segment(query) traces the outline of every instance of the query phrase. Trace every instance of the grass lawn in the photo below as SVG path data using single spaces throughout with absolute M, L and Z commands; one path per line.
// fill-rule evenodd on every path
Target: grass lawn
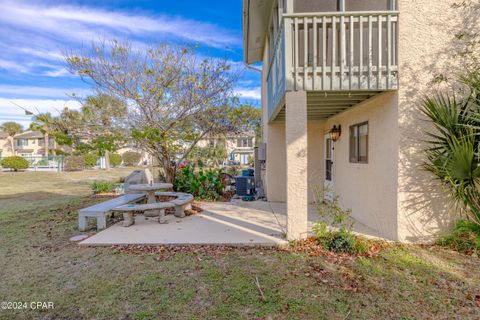
M 93 180 L 113 180 L 131 171 L 117 169 L 110 172 L 92 171 L 73 173 L 0 173 L 0 301 L 50 301 L 54 303 L 54 310 L 0 310 L 0 319 L 282 319 L 480 319 L 480 260 L 434 247 L 406 246 L 392 246 L 376 257 L 338 260 L 333 257 L 312 257 L 304 254 L 263 249 L 235 249 L 169 252 L 141 250 L 120 250 L 116 248 L 82 248 L 67 240 L 76 233 L 77 209 L 99 200 L 89 197 L 88 183 Z

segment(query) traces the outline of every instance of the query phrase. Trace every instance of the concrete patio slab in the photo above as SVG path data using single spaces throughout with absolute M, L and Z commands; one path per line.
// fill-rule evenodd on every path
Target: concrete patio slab
M 282 245 L 287 243 L 285 238 L 286 226 L 286 203 L 274 203 L 262 201 L 244 202 L 237 199 L 231 202 L 202 203 L 203 213 L 183 218 L 178 218 L 172 215 L 166 216 L 167 224 L 159 224 L 156 218 L 146 218 L 141 215 L 136 216 L 136 224 L 125 229 L 120 222 L 84 240 L 79 244 L 90 246 L 138 244 L 155 245 L 257 245 L 269 246 Z M 355 231 L 369 236 L 378 237 L 376 232 L 359 223 L 355 223 Z M 318 215 L 312 205 L 309 209 L 309 229 L 318 219 Z

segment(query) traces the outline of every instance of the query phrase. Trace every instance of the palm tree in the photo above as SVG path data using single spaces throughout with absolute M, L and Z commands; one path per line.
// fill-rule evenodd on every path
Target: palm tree
M 109 153 L 115 149 L 115 141 L 119 139 L 122 140 L 123 132 L 120 124 L 125 118 L 127 114 L 127 105 L 121 100 L 114 96 L 104 93 L 100 93 L 96 95 L 87 97 L 82 107 L 82 111 L 85 121 L 87 121 L 91 130 L 97 137 L 97 144 L 100 148 L 99 151 L 105 156 L 105 166 L 106 170 L 110 169 Z
M 15 122 L 5 122 L 0 126 L 0 130 L 8 134 L 11 144 L 11 149 L 14 156 L 15 154 L 15 149 L 14 136 L 22 132 L 24 127 L 20 124 Z
M 427 156 L 426 169 L 434 173 L 451 191 L 454 198 L 462 207 L 464 212 L 470 220 L 480 225 L 480 71 L 474 71 L 459 80 L 468 88 L 468 94 L 461 98 L 443 93 L 438 93 L 434 96 L 426 98 L 423 104 L 422 112 L 431 120 L 434 126 L 434 131 L 427 132 L 429 147 L 425 150 Z
M 44 136 L 44 151 L 45 157 L 49 157 L 49 135 L 51 131 L 51 129 L 55 120 L 50 113 L 42 113 L 38 114 L 33 117 L 33 121 L 30 125 L 30 129 L 33 130 L 37 130 L 42 132 Z

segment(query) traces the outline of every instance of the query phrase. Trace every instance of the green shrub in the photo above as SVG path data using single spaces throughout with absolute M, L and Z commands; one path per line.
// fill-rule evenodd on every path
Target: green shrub
M 126 151 L 122 156 L 123 162 L 125 166 L 137 166 L 139 163 L 141 159 L 141 154 L 137 152 L 130 151 Z
M 116 186 L 116 184 L 112 182 L 104 181 L 94 181 L 90 186 L 94 194 L 103 193 L 113 192 L 115 190 Z
M 87 168 L 92 168 L 96 166 L 98 159 L 98 155 L 94 154 L 85 154 L 81 157 L 83 157 L 85 166 Z
M 219 169 L 208 169 L 204 170 L 202 169 L 196 172 L 194 166 L 187 165 L 178 172 L 174 184 L 176 191 L 189 193 L 200 199 L 213 200 L 218 200 L 221 196 L 223 194 L 224 186 L 222 182 L 222 178 L 223 172 Z
M 437 240 L 437 244 L 443 246 L 448 247 L 454 250 L 465 253 L 472 254 L 474 253 L 479 254 L 480 252 L 480 226 L 472 222 L 462 220 L 458 221 L 453 231 L 449 234 Z
M 7 168 L 9 168 L 15 171 L 28 169 L 29 165 L 29 161 L 24 158 L 20 156 L 11 156 L 3 159 L 1 162 L 2 167 Z
M 314 224 L 312 229 L 314 234 L 316 238 L 319 243 L 324 249 L 339 253 L 360 254 L 366 253 L 369 249 L 369 244 L 367 240 L 354 234 L 349 230 L 345 228 L 336 231 L 334 230 L 329 230 L 325 222 L 318 222 Z
M 327 250 L 338 252 L 354 254 L 359 254 L 366 253 L 369 248 L 368 241 L 361 237 L 357 236 L 352 232 L 354 221 L 351 217 L 351 209 L 341 209 L 339 196 L 334 194 L 327 189 L 322 189 L 316 188 L 315 191 L 317 210 L 321 217 L 321 221 L 314 224 L 313 231 L 320 245 Z M 331 224 L 334 230 L 328 230 L 327 222 Z M 324 196 L 327 191 L 329 196 Z
M 83 157 L 81 156 L 69 156 L 65 158 L 64 169 L 66 171 L 82 171 L 85 167 L 85 162 Z
M 115 167 L 119 166 L 122 162 L 122 156 L 116 153 L 112 153 L 110 154 L 109 155 L 109 162 L 111 167 Z

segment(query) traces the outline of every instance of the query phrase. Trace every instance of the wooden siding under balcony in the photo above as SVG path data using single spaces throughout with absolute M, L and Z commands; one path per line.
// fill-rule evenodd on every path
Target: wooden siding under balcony
M 325 118 L 372 97 L 380 92 L 398 89 L 397 43 L 398 23 L 398 11 L 385 11 L 383 12 L 347 12 L 283 14 L 283 22 L 275 39 L 273 50 L 270 51 L 270 63 L 267 76 L 267 89 L 268 111 L 270 121 L 282 118 L 283 98 L 286 91 L 304 90 L 310 92 L 308 101 L 316 110 L 311 112 L 313 118 Z

